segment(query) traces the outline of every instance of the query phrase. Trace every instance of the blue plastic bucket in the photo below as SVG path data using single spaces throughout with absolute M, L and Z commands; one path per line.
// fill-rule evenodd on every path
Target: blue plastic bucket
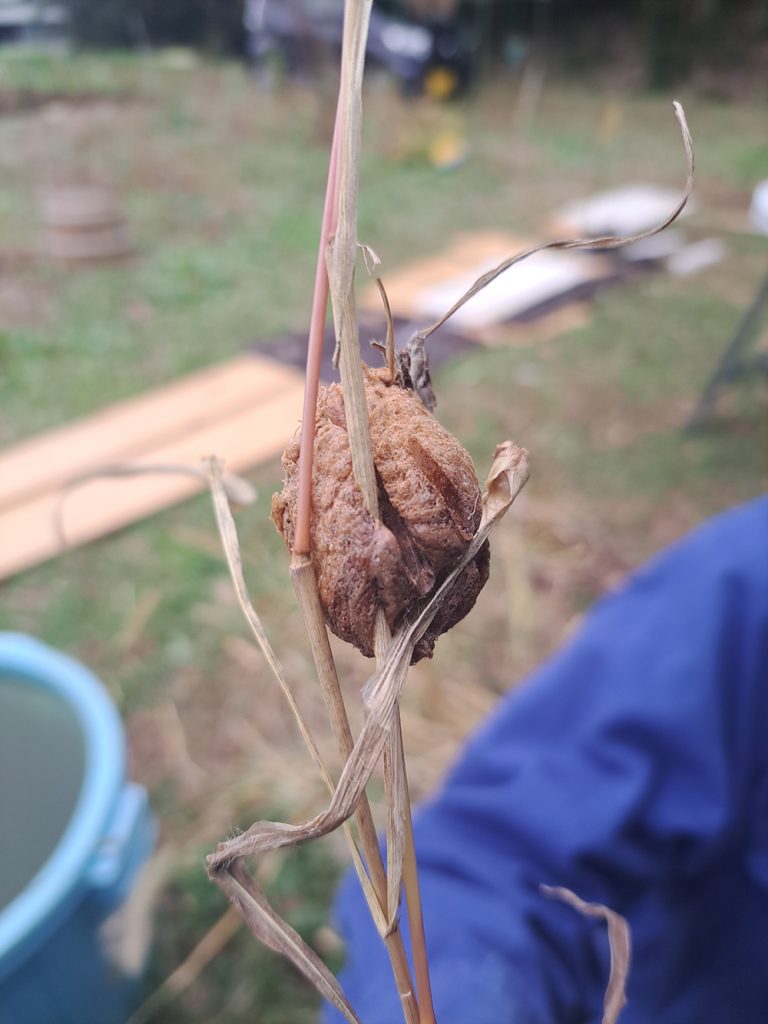
M 125 740 L 118 714 L 100 682 L 79 663 L 33 639 L 16 634 L 0 633 L 0 1024 L 124 1024 L 136 1000 L 146 954 L 147 921 L 140 881 L 155 842 L 155 827 L 144 790 L 126 779 Z

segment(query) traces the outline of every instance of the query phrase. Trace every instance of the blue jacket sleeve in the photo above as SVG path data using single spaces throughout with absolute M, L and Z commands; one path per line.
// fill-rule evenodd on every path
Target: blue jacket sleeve
M 605 935 L 569 908 L 542 898 L 539 883 L 565 885 L 586 899 L 603 901 L 630 918 L 637 947 L 663 936 L 674 946 L 676 919 L 657 895 L 694 882 L 743 842 L 756 777 L 766 774 L 768 679 L 768 497 L 711 521 L 630 578 L 622 590 L 599 601 L 570 645 L 509 696 L 468 745 L 441 792 L 417 816 L 416 839 L 436 1009 L 440 1024 L 547 1024 L 597 1020 L 607 973 Z M 365 1024 L 394 1024 L 402 1018 L 388 965 L 353 880 L 345 880 L 336 909 L 349 954 L 341 982 Z M 328 1010 L 326 1022 L 341 1020 Z

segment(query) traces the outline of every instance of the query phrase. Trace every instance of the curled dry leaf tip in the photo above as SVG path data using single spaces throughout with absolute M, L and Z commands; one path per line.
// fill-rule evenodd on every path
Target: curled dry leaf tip
M 625 918 L 610 908 L 602 904 L 587 902 L 567 888 L 541 885 L 539 890 L 548 898 L 561 901 L 572 907 L 584 916 L 604 921 L 607 929 L 610 952 L 610 972 L 604 998 L 602 1024 L 617 1024 L 621 1013 L 627 1002 L 626 987 L 631 961 L 631 936 L 628 923 Z
M 527 481 L 529 473 L 528 451 L 508 440 L 496 445 L 493 461 L 487 478 L 484 499 L 484 516 L 494 519 L 505 512 Z

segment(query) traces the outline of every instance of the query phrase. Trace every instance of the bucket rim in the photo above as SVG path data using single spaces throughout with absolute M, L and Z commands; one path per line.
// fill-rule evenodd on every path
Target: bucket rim
M 82 732 L 84 748 L 84 769 L 82 785 L 71 818 L 52 853 L 28 884 L 0 913 L 0 975 L 6 958 L 15 960 L 22 946 L 46 927 L 46 923 L 86 882 L 87 871 L 105 831 L 125 777 L 126 749 L 122 723 L 102 683 L 91 671 L 73 658 L 26 634 L 0 632 L 0 673 L 31 683 L 61 697 L 74 713 Z

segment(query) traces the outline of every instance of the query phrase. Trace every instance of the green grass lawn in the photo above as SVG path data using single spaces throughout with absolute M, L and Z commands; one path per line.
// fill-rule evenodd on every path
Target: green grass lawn
M 18 97 L 18 111 L 0 115 L 0 439 L 4 445 L 239 352 L 253 342 L 307 325 L 333 96 L 328 88 L 260 92 L 239 66 L 166 57 L 66 57 L 0 53 L 0 98 Z M 531 451 L 532 477 L 516 527 L 499 532 L 491 581 L 470 620 L 441 641 L 434 661 L 416 669 L 403 710 L 416 794 L 433 787 L 469 725 L 556 645 L 586 606 L 629 568 L 704 518 L 762 491 L 768 482 L 768 433 L 764 382 L 745 381 L 726 396 L 717 425 L 692 438 L 679 430 L 768 263 L 768 241 L 739 232 L 755 181 L 768 176 L 764 109 L 683 97 L 697 145 L 697 212 L 685 223 L 693 238 L 715 234 L 727 242 L 728 260 L 690 279 L 648 274 L 599 294 L 586 325 L 548 341 L 493 348 L 455 361 L 437 374 L 438 414 L 467 444 L 483 473 L 496 441 L 510 436 Z M 7 582 L 0 592 L 3 627 L 31 632 L 79 657 L 103 677 L 127 720 L 135 775 L 149 785 L 175 865 L 163 899 L 151 981 L 167 977 L 226 908 L 204 876 L 201 857 L 234 826 L 275 811 L 298 818 L 318 808 L 322 797 L 265 670 L 243 639 L 247 635 L 229 591 L 207 498 L 200 498 Z M 549 81 L 530 124 L 512 134 L 515 80 L 496 82 L 459 109 L 407 104 L 379 83 L 367 95 L 359 238 L 375 247 L 386 269 L 439 250 L 458 230 L 499 227 L 543 241 L 550 216 L 568 200 L 635 180 L 679 186 L 685 166 L 669 99 Z M 311 1021 L 315 998 L 241 932 L 160 1018 L 167 1024 Z M 137 251 L 124 263 L 74 271 L 36 260 L 40 187 L 73 180 L 107 182 L 119 189 Z M 321 728 L 322 716 L 287 578 L 286 552 L 266 517 L 280 469 L 276 462 L 253 473 L 260 499 L 239 518 L 250 586 L 312 722 Z M 333 946 L 321 928 L 339 861 L 333 844 L 264 869 L 279 904 L 305 934 Z M 448 129 L 466 132 L 469 158 L 453 172 L 436 171 L 424 156 L 428 141 Z M 366 664 L 340 650 L 351 693 L 366 676 Z

